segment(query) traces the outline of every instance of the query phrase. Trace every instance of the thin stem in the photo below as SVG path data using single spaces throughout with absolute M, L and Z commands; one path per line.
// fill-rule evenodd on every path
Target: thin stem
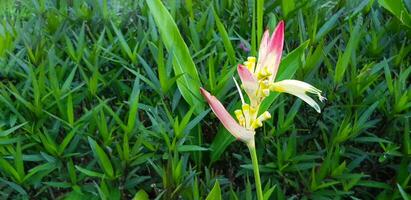
M 264 0 L 257 0 L 257 10 L 256 8 L 257 16 L 257 39 L 258 45 L 260 45 L 259 43 L 261 40 L 261 39 L 263 32 L 263 23 L 264 5 Z
M 251 40 L 251 53 L 252 55 L 256 55 L 256 50 L 257 46 L 256 41 L 257 41 L 256 30 L 256 20 L 257 4 L 257 0 L 254 0 L 252 4 L 253 8 L 252 17 Z
M 247 145 L 249 149 L 252 161 L 253 168 L 255 180 L 255 182 L 257 193 L 257 199 L 259 200 L 263 200 L 263 195 L 261 183 L 259 171 L 257 155 L 255 145 L 255 143 L 253 139 L 252 141 L 248 142 Z

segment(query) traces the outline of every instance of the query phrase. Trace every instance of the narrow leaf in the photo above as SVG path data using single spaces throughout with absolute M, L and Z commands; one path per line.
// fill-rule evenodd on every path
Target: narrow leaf
M 196 67 L 193 61 L 188 48 L 183 39 L 178 29 L 176 24 L 168 11 L 160 0 L 146 0 L 146 2 L 156 23 L 161 36 L 163 42 L 165 46 L 169 53 L 172 53 L 173 57 L 173 67 L 175 75 L 184 74 L 177 81 L 177 85 L 183 97 L 187 102 L 191 106 L 197 106 L 196 111 L 197 113 L 201 112 L 204 108 L 203 104 L 199 104 L 198 99 L 202 99 L 201 98 L 199 90 L 201 84 Z

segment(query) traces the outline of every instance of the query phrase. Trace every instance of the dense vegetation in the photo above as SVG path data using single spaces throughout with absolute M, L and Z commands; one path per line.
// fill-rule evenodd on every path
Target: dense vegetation
M 411 192 L 411 143 L 410 136 L 411 96 L 410 78 L 411 68 L 411 0 L 361 0 L 355 1 L 333 0 L 279 0 L 273 1 L 253 0 L 169 0 L 162 3 L 158 0 L 32 0 L 0 0 L 0 199 L 132 199 L 206 199 L 218 199 L 221 192 L 222 199 L 255 199 L 254 182 L 250 157 L 244 144 L 235 142 L 210 110 L 199 93 L 199 86 L 203 87 L 219 98 L 232 112 L 239 107 L 239 99 L 232 77 L 237 79 L 236 66 L 246 60 L 247 56 L 256 55 L 262 31 L 266 28 L 273 29 L 280 19 L 286 22 L 283 62 L 280 67 L 279 79 L 293 78 L 307 82 L 322 90 L 327 99 L 320 114 L 293 96 L 273 94 L 265 105 L 273 117 L 257 131 L 256 142 L 264 193 L 267 199 L 409 199 Z

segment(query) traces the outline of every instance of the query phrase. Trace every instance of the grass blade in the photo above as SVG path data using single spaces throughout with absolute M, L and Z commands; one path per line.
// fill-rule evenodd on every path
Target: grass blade
M 193 61 L 187 46 L 184 41 L 179 31 L 177 26 L 172 17 L 163 4 L 160 0 L 146 0 L 152 15 L 156 23 L 163 42 L 164 42 L 165 46 L 169 53 L 173 52 L 172 53 L 173 57 L 173 67 L 175 75 L 184 74 L 177 81 L 177 85 L 184 99 L 192 106 L 197 106 L 196 111 L 198 113 L 202 111 L 204 107 L 203 104 L 198 105 L 198 99 L 202 99 L 199 92 L 199 88 L 201 84 L 196 67 Z
M 8 135 L 12 133 L 26 124 L 28 123 L 26 122 L 25 122 L 21 124 L 6 130 L 3 130 L 5 131 L 0 130 L 0 137 L 3 137 Z
M 93 152 L 99 163 L 101 167 L 104 171 L 107 176 L 111 178 L 114 176 L 114 173 L 112 165 L 109 158 L 108 157 L 104 151 L 93 139 L 89 137 L 88 140 Z
M 351 35 L 345 50 L 342 56 L 338 59 L 336 68 L 334 76 L 335 83 L 341 83 L 342 80 L 345 72 L 350 62 L 351 58 L 355 52 L 359 43 L 360 39 L 361 31 L 360 33 L 362 22 L 362 17 L 359 17 L 353 30 L 351 33 Z
M 217 179 L 212 189 L 208 195 L 207 194 L 206 200 L 220 200 L 222 199 L 221 195 L 221 191 L 220 186 L 218 181 Z
M 212 8 L 213 13 L 214 17 L 217 27 L 218 31 L 219 31 L 222 38 L 223 43 L 229 59 L 231 64 L 234 65 L 235 65 L 236 60 L 235 59 L 235 53 L 233 48 L 232 43 L 231 43 L 226 30 L 223 25 L 214 8 Z
M 390 12 L 405 25 L 410 28 L 411 28 L 411 15 L 407 10 L 402 0 L 379 0 L 378 2 L 379 4 Z

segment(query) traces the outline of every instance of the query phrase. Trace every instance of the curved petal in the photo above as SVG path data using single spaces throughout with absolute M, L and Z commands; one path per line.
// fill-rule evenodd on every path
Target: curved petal
M 258 62 L 256 68 L 256 72 L 258 72 L 260 70 L 262 63 L 263 62 L 265 58 L 267 53 L 268 43 L 270 39 L 270 34 L 268 28 L 264 33 L 262 38 L 260 44 L 258 55 Z
M 304 93 L 305 94 L 294 94 L 294 95 L 302 100 L 312 107 L 319 113 L 321 113 L 321 109 L 319 105 L 309 96 Z
M 275 79 L 278 68 L 281 60 L 283 47 L 284 39 L 284 21 L 280 21 L 275 30 L 269 42 L 268 51 L 268 58 L 266 58 L 265 65 L 269 67 L 271 74 L 272 72 L 272 77 L 270 81 L 272 81 Z
M 271 74 L 269 78 L 270 82 L 274 80 L 281 60 L 284 40 L 284 21 L 280 21 L 276 27 L 272 35 L 268 38 L 269 33 L 267 29 L 265 33 L 262 40 L 260 44 L 259 55 L 256 69 L 255 74 L 263 70 L 267 70 Z
M 228 131 L 235 137 L 240 140 L 244 142 L 246 142 L 250 141 L 254 139 L 254 132 L 246 129 L 238 124 L 221 103 L 215 96 L 213 96 L 203 88 L 200 88 L 201 93 L 207 101 L 211 108 L 217 117 Z
M 242 82 L 243 87 L 247 94 L 250 98 L 255 94 L 255 92 L 258 88 L 258 83 L 253 74 L 244 66 L 240 64 L 239 64 L 237 68 L 238 73 Z
M 272 33 L 268 46 L 269 44 L 268 50 L 269 52 L 273 52 L 274 51 L 280 54 L 282 53 L 284 37 L 284 29 L 285 25 L 284 21 L 280 21 L 276 27 L 273 34 Z
M 307 83 L 301 81 L 295 80 L 285 80 L 277 82 L 271 84 L 270 89 L 270 90 L 278 92 L 285 92 L 294 95 L 298 97 L 304 101 L 312 107 L 318 112 L 319 112 L 320 114 L 321 110 L 319 106 L 311 97 L 307 95 L 307 92 L 310 93 L 317 95 L 320 101 L 324 101 L 325 97 L 321 96 L 321 91 L 313 86 Z

